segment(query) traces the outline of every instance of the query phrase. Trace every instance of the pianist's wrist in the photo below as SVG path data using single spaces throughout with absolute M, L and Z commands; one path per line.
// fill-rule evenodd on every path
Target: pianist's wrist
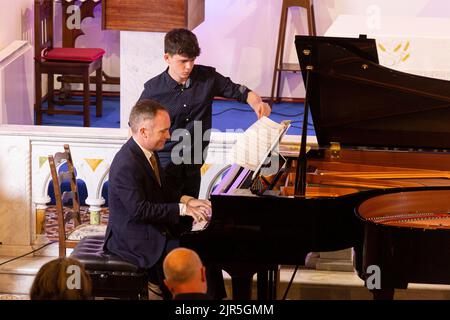
M 196 198 L 187 195 L 183 195 L 180 199 L 179 203 L 180 202 L 182 204 L 183 204 L 187 205 L 189 201 L 194 199 Z
M 179 208 L 180 212 L 179 215 L 182 216 L 186 216 L 187 214 L 187 208 L 186 204 L 180 203 L 179 204 Z
M 190 196 L 184 195 L 180 198 L 179 208 L 180 212 L 180 216 L 184 216 L 187 215 L 187 205 L 191 200 L 196 199 Z

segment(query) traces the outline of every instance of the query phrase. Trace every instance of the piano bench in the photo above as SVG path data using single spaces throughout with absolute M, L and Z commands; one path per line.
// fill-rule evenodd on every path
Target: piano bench
M 147 281 L 148 277 L 146 271 L 124 260 L 116 255 L 103 251 L 104 240 L 104 236 L 89 236 L 82 239 L 77 245 L 70 256 L 83 264 L 92 281 L 92 297 L 103 297 L 125 299 L 147 299 L 148 295 L 147 288 Z

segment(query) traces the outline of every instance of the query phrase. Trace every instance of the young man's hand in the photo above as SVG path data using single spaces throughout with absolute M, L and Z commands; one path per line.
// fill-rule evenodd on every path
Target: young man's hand
M 255 112 L 259 120 L 262 116 L 269 116 L 271 112 L 271 108 L 270 108 L 269 104 L 266 103 L 262 101 L 261 97 L 259 95 L 252 91 L 250 91 L 247 98 L 247 102 L 252 108 Z

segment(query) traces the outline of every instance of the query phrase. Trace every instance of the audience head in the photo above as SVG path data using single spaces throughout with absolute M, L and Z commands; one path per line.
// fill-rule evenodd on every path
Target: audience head
M 207 293 L 207 286 L 205 273 L 205 269 L 197 253 L 192 250 L 185 248 L 178 248 L 171 251 L 164 260 L 163 264 L 163 268 L 165 279 L 164 281 L 167 287 L 171 292 L 173 296 L 184 293 Z
M 33 283 L 30 293 L 30 300 L 86 300 L 91 298 L 91 280 L 89 276 L 86 272 L 83 265 L 77 260 L 70 258 L 58 258 L 43 265 L 38 272 Z
M 170 137 L 170 118 L 168 112 L 161 104 L 156 101 L 148 99 L 138 101 L 131 111 L 129 119 L 129 124 L 133 138 L 144 148 L 150 151 L 157 151 L 162 149 L 165 143 Z

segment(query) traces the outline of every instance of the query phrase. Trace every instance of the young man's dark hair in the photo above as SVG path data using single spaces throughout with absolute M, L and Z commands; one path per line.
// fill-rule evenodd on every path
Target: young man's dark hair
M 176 54 L 186 56 L 189 58 L 194 58 L 199 56 L 201 51 L 198 42 L 197 38 L 194 33 L 186 29 L 173 29 L 166 34 L 164 44 L 165 49 L 165 53 L 172 55 Z

